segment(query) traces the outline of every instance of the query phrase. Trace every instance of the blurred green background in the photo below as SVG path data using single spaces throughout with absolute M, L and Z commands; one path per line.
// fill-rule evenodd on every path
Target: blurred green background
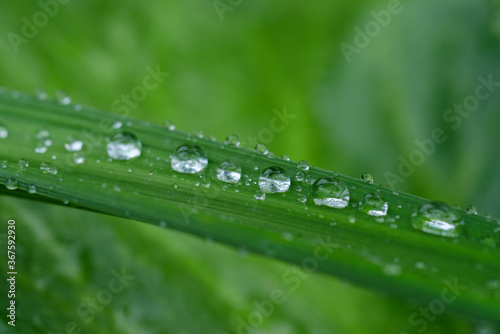
M 355 177 L 369 171 L 378 183 L 386 184 L 386 172 L 398 173 L 399 157 L 406 159 L 417 149 L 415 140 L 429 139 L 434 128 L 442 128 L 448 136 L 396 189 L 459 205 L 475 204 L 480 213 L 500 217 L 499 121 L 500 92 L 495 91 L 454 128 L 443 117 L 446 111 L 475 93 L 479 76 L 500 82 L 500 6 L 498 1 L 431 0 L 401 1 L 389 24 L 375 32 L 367 44 L 347 59 L 340 48 L 341 42 L 355 46 L 356 28 L 363 30 L 374 18 L 373 13 L 389 9 L 386 1 L 354 1 L 350 2 L 228 1 L 138 2 L 68 1 L 64 4 L 42 0 L 54 13 L 30 38 L 13 48 L 11 32 L 23 37 L 23 25 L 44 8 L 35 1 L 0 3 L 0 51 L 0 85 L 30 93 L 39 86 L 53 96 L 57 90 L 66 90 L 74 102 L 111 111 L 113 102 L 142 84 L 148 66 L 170 74 L 129 112 L 129 116 L 159 124 L 170 119 L 180 131 L 214 134 L 221 141 L 230 133 L 236 134 L 250 147 L 259 134 L 272 152 Z M 2 197 L 0 201 L 0 220 L 15 219 L 18 223 L 18 325 L 14 331 L 2 316 L 0 333 L 156 333 L 237 333 L 242 318 L 247 322 L 256 301 L 267 300 L 274 289 L 284 290 L 287 300 L 263 320 L 254 333 L 417 333 L 407 319 L 419 307 L 409 301 L 400 301 L 318 273 L 306 278 L 296 291 L 289 291 L 280 278 L 291 266 L 271 259 L 250 255 L 173 231 L 165 231 L 139 223 L 76 210 Z M 134 279 L 106 305 L 99 306 L 93 317 L 78 312 L 78 308 L 89 310 L 89 298 L 94 298 L 123 267 Z M 468 320 L 445 314 L 429 324 L 426 333 L 473 333 L 475 328 Z M 265 137 L 276 108 L 295 116 L 283 129 Z

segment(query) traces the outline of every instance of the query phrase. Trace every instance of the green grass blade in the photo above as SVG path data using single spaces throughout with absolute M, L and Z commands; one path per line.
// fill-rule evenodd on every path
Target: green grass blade
M 500 252 L 497 246 L 500 242 L 498 221 L 460 211 L 465 223 L 464 233 L 456 238 L 439 237 L 415 230 L 411 225 L 411 214 L 428 200 L 341 175 L 336 176 L 347 184 L 351 198 L 350 203 L 359 203 L 367 193 L 378 192 L 389 204 L 389 215 L 382 221 L 361 212 L 357 206 L 350 205 L 344 209 L 316 206 L 312 201 L 312 187 L 307 181 L 296 181 L 297 163 L 184 133 L 132 119 L 122 119 L 118 116 L 92 109 L 60 104 L 41 100 L 4 90 L 0 95 L 0 121 L 9 131 L 9 137 L 0 140 L 0 164 L 6 159 L 5 168 L 0 168 L 0 183 L 7 184 L 9 179 L 16 180 L 20 190 L 12 191 L 13 195 L 60 203 L 176 229 L 300 265 L 307 271 L 321 271 L 404 298 L 415 299 L 424 304 L 440 301 L 447 309 L 470 317 L 496 321 L 500 316 Z M 180 174 L 172 170 L 169 157 L 179 145 L 195 142 L 207 152 L 209 164 L 203 175 Z M 129 131 L 142 141 L 142 156 L 126 161 L 111 161 L 106 152 L 106 139 L 118 131 Z M 254 196 L 260 188 L 256 183 L 261 171 L 270 166 L 282 167 L 292 179 L 291 190 L 283 194 L 268 194 L 265 200 L 257 200 Z M 217 166 L 224 160 L 235 160 L 243 169 L 242 183 L 236 185 L 220 182 L 215 176 Z M 85 162 L 76 166 L 72 161 L 72 153 L 65 151 L 64 144 L 68 135 L 83 138 Z M 52 145 L 42 154 L 34 152 L 38 140 L 34 136 L 43 127 L 51 132 Z M 304 173 L 312 179 L 334 175 L 329 171 L 311 168 Z M 58 169 L 57 174 L 43 174 L 39 166 L 46 161 Z M 17 162 L 21 159 L 28 160 L 29 167 L 22 171 Z M 120 130 L 111 127 L 116 120 L 124 123 Z M 26 194 L 31 184 L 36 187 L 36 195 Z M 454 290 L 449 286 L 454 282 L 460 286 Z M 298 201 L 305 195 L 307 202 Z M 12 192 L 2 189 L 1 194 Z

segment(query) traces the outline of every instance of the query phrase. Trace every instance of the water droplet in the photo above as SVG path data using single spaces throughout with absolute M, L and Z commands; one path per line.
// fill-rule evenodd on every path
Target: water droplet
M 50 131 L 48 129 L 42 128 L 40 129 L 39 129 L 35 135 L 35 138 L 38 139 L 46 139 L 50 137 L 51 135 Z
M 57 174 L 58 171 L 56 167 L 53 166 L 46 162 L 42 162 L 40 166 L 40 170 L 41 169 L 43 174 L 53 174 L 53 175 Z
M 233 134 L 229 134 L 231 135 L 228 135 L 225 141 L 225 144 L 229 146 L 238 147 L 240 146 L 240 142 L 239 138 L 235 135 Z
M 468 205 L 465 209 L 466 213 L 468 214 L 472 214 L 477 215 L 477 210 L 475 206 L 473 205 Z
M 35 185 L 33 184 L 29 184 L 27 190 L 27 192 L 31 194 L 35 194 L 37 190 Z
M 374 179 L 372 175 L 368 173 L 364 173 L 363 175 L 362 173 L 361 179 L 363 182 L 370 183 L 370 184 L 374 182 Z
M 118 185 L 114 185 L 113 187 L 114 191 L 118 192 L 121 191 L 121 187 Z
M 359 208 L 362 211 L 369 215 L 377 217 L 386 216 L 388 209 L 388 202 L 386 201 L 377 194 L 373 193 L 368 193 L 364 198 Z
M 286 161 L 290 161 L 290 157 L 286 154 L 283 154 L 282 156 L 282 160 L 283 159 Z
M 305 195 L 301 194 L 299 194 L 298 197 L 298 201 L 301 203 L 306 203 L 307 199 L 307 197 Z
M 9 133 L 9 132 L 6 126 L 2 124 L 0 124 L 0 139 L 4 139 L 8 137 Z
M 71 103 L 71 99 L 69 95 L 65 92 L 63 91 L 59 91 L 57 92 L 56 92 L 55 96 L 59 104 L 66 105 L 70 104 Z
M 272 166 L 274 167 L 269 167 L 263 170 L 259 178 L 259 187 L 262 192 L 267 193 L 280 193 L 285 192 L 289 189 L 291 182 L 289 177 L 286 173 L 285 170 L 280 167 Z
M 230 183 L 236 183 L 240 180 L 241 176 L 241 172 L 242 170 L 240 166 L 234 162 L 229 160 L 221 163 L 220 165 L 217 169 L 217 177 L 220 181 Z
M 120 132 L 115 135 L 111 141 L 107 143 L 107 152 L 110 157 L 116 160 L 128 160 L 137 157 L 141 155 L 142 143 L 136 136 L 131 133 L 127 132 Z
M 356 220 L 355 216 L 351 215 L 348 217 L 349 224 L 350 223 L 352 224 L 356 222 Z
M 307 175 L 305 179 L 306 183 L 311 184 L 311 185 L 315 183 L 314 182 L 317 180 L 313 177 L 315 176 L 309 175 Z
M 261 154 L 266 155 L 269 153 L 267 146 L 263 144 L 260 143 L 255 146 L 255 150 L 256 152 Z
M 200 172 L 206 168 L 208 164 L 208 160 L 205 152 L 200 146 L 193 144 L 185 144 L 178 147 L 173 155 L 171 155 L 171 165 L 173 169 L 177 172 L 182 173 L 192 174 Z
M 66 142 L 64 145 L 65 149 L 69 152 L 76 152 L 81 151 L 83 146 L 83 142 L 80 140 L 76 139 L 73 137 L 68 137 Z
M 6 168 L 8 165 L 8 161 L 7 160 L 3 160 L 0 166 L 3 168 Z
M 24 159 L 20 159 L 18 163 L 19 168 L 23 171 L 26 171 L 27 170 L 29 166 L 29 162 L 28 161 Z
M 330 177 L 321 178 L 316 181 L 313 186 L 314 197 L 314 203 L 317 205 L 323 205 L 339 209 L 344 208 L 348 205 L 350 197 L 349 196 L 349 190 L 344 182 L 336 178 Z
M 121 127 L 122 129 L 123 123 L 120 121 L 116 121 L 112 124 L 112 128 L 116 130 L 120 129 Z
M 282 235 L 283 239 L 287 241 L 292 241 L 294 238 L 293 234 L 289 232 L 283 232 Z
M 258 200 L 264 200 L 266 198 L 266 194 L 265 193 L 261 191 L 257 191 L 254 195 L 254 198 Z
M 297 168 L 301 170 L 305 171 L 309 170 L 309 165 L 307 161 L 306 160 L 302 160 L 298 162 Z
M 176 127 L 175 126 L 173 122 L 166 120 L 163 124 L 167 129 L 171 131 L 175 130 Z
M 431 234 L 449 237 L 458 237 L 461 232 L 463 224 L 462 218 L 457 210 L 453 209 L 446 204 L 441 202 L 437 202 L 430 202 L 423 205 L 412 216 L 412 226 L 416 229 Z
M 35 88 L 34 92 L 38 99 L 41 100 L 46 100 L 48 97 L 48 95 L 44 89 L 40 88 Z
M 388 276 L 398 276 L 401 274 L 402 270 L 401 266 L 397 265 L 399 264 L 394 264 L 390 263 L 392 264 L 386 264 L 383 269 L 384 274 Z
M 295 176 L 296 180 L 300 182 L 304 180 L 305 176 L 304 172 L 300 171 L 298 172 L 297 172 Z
M 18 184 L 17 180 L 16 180 L 12 178 L 8 178 L 5 185 L 7 189 L 11 190 L 15 190 L 18 189 Z
M 85 163 L 85 157 L 83 153 L 79 152 L 76 152 L 72 154 L 72 159 L 74 163 L 78 165 L 83 163 L 84 161 Z

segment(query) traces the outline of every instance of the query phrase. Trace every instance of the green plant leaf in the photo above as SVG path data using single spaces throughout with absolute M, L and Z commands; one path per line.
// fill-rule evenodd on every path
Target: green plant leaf
M 9 131 L 8 137 L 1 140 L 0 163 L 5 159 L 5 167 L 0 169 L 0 184 L 16 182 L 19 189 L 7 191 L 25 197 L 27 190 L 36 188 L 36 199 L 46 198 L 50 202 L 57 201 L 85 209 L 171 228 L 299 265 L 307 272 L 320 271 L 403 298 L 417 300 L 425 304 L 446 299 L 446 309 L 476 319 L 497 320 L 500 311 L 498 284 L 499 260 L 497 221 L 484 217 L 459 211 L 465 223 L 463 232 L 456 238 L 442 237 L 415 230 L 411 223 L 411 215 L 428 200 L 313 167 L 304 172 L 306 180 L 298 181 L 295 176 L 298 171 L 297 163 L 192 135 L 170 130 L 141 121 L 125 119 L 93 109 L 59 104 L 53 101 L 43 101 L 11 91 L 3 91 L 0 97 L 1 121 Z M 346 183 L 350 193 L 350 205 L 343 209 L 315 205 L 313 189 L 309 181 L 333 176 Z M 201 174 L 186 174 L 173 171 L 171 165 L 172 153 L 182 144 L 195 144 L 202 147 L 208 157 L 208 168 Z M 107 138 L 124 131 L 132 133 L 142 142 L 141 156 L 126 161 L 111 160 L 106 152 Z M 291 189 L 284 193 L 266 195 L 264 200 L 260 200 L 258 180 L 262 171 L 271 166 L 281 167 L 291 178 Z M 361 212 L 358 203 L 369 193 L 378 193 L 388 204 L 388 216 L 382 220 Z M 241 183 L 232 184 L 219 181 L 216 176 L 218 166 L 225 160 L 233 160 L 243 168 Z M 85 162 L 75 165 L 73 153 L 65 150 L 64 145 L 69 136 L 82 138 Z M 35 147 L 48 138 L 35 138 L 41 129 L 49 130 L 51 143 L 46 153 L 35 153 Z M 39 167 L 46 162 L 57 169 L 57 174 L 45 173 Z M 30 166 L 19 168 L 19 159 L 25 159 Z M 116 121 L 123 123 L 120 129 L 112 128 Z

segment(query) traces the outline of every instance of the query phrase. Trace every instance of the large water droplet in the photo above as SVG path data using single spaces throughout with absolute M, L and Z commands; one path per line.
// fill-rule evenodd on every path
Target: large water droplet
M 240 180 L 241 176 L 241 172 L 242 170 L 240 166 L 234 162 L 232 161 L 223 161 L 217 169 L 217 177 L 220 181 L 230 183 L 236 183 Z
M 280 167 L 272 166 L 274 167 L 269 167 L 263 170 L 259 178 L 259 186 L 262 192 L 267 193 L 279 193 L 286 192 L 289 188 L 291 183 L 290 178 L 286 173 L 285 170 Z
M 53 174 L 53 175 L 57 174 L 58 171 L 56 167 L 53 166 L 46 162 L 42 162 L 40 166 L 40 170 L 41 169 L 43 174 Z
M 131 133 L 127 132 L 118 132 L 107 145 L 107 152 L 110 157 L 116 160 L 128 160 L 137 157 L 141 155 L 142 143 L 136 136 Z
M 386 216 L 388 209 L 388 202 L 386 201 L 377 194 L 373 193 L 368 193 L 364 198 L 362 202 L 359 207 L 361 211 L 362 211 L 369 215 L 377 217 Z
M 8 137 L 9 133 L 9 132 L 6 126 L 2 124 L 0 124 L 0 139 L 4 139 Z
M 171 156 L 171 165 L 174 170 L 180 173 L 194 174 L 200 172 L 206 168 L 208 164 L 208 160 L 205 152 L 200 146 L 193 144 L 185 144 L 178 147 L 175 152 Z
M 18 184 L 17 180 L 16 180 L 12 178 L 8 178 L 5 185 L 7 189 L 11 190 L 15 190 L 18 189 Z
M 314 197 L 314 203 L 317 205 L 323 205 L 339 209 L 344 208 L 348 205 L 350 197 L 348 188 L 344 182 L 336 178 L 331 177 L 327 177 L 318 179 L 313 185 Z
M 463 225 L 463 221 L 461 216 L 458 211 L 441 202 L 430 202 L 421 206 L 412 216 L 412 226 L 417 229 L 427 233 L 449 237 L 457 237 L 460 235 Z
M 83 146 L 83 142 L 80 140 L 76 139 L 73 137 L 68 137 L 66 142 L 64 146 L 65 146 L 65 149 L 69 152 L 76 152 L 81 151 Z

